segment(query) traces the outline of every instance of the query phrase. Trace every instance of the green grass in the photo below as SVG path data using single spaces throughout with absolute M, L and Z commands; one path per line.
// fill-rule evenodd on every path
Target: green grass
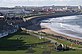
M 73 47 L 82 48 L 82 45 L 79 45 L 69 41 L 63 39 L 59 39 L 58 37 L 58 39 L 52 36 L 54 35 L 50 34 L 44 33 L 46 34 L 42 34 L 42 36 L 46 36 L 57 41 L 57 42 L 61 43 L 65 45 L 71 46 L 72 43 Z
M 25 45 L 28 44 L 32 44 L 45 41 L 48 41 L 44 39 L 40 39 L 31 35 L 27 34 L 23 32 L 19 32 L 15 33 L 6 37 L 1 38 L 0 41 L 0 54 L 29 54 L 29 50 L 31 50 Z M 45 51 L 49 51 L 50 50 L 50 46 L 49 48 L 48 44 L 42 44 L 38 45 L 34 46 L 36 47 L 32 47 L 32 49 L 31 49 L 33 53 L 34 54 L 42 54 L 44 50 Z M 77 54 L 82 54 L 82 51 L 81 50 L 71 51 L 66 51 L 62 52 L 64 51 L 60 52 L 55 51 L 55 50 L 53 47 L 54 50 L 51 51 L 51 54 L 74 54 L 72 53 Z M 65 44 L 70 44 L 66 42 L 67 43 L 64 42 Z M 58 40 L 59 42 L 62 40 Z M 62 42 L 62 43 L 63 43 L 63 42 Z
M 64 51 L 60 52 L 52 51 L 52 53 L 50 54 L 82 54 L 82 51 L 80 50 L 76 50 L 78 51 L 66 51 L 62 52 Z M 0 54 L 30 54 L 25 52 L 27 51 L 0 51 Z M 33 49 L 37 51 L 35 52 L 33 53 L 35 54 L 42 54 L 42 53 L 44 49 L 37 48 Z
M 26 54 L 25 51 L 0 51 L 0 54 Z
M 27 44 L 32 44 L 41 42 L 48 41 L 44 39 L 40 39 L 34 36 L 21 32 L 16 32 L 18 33 L 15 33 L 6 37 L 1 38 L 0 41 L 0 54 L 19 54 L 17 53 L 21 54 L 25 54 L 28 49 L 26 45 Z
M 81 50 L 78 50 L 74 51 L 69 51 L 59 52 L 53 51 L 52 54 L 82 54 L 82 51 Z
M 71 46 L 72 43 L 72 47 L 78 47 L 76 48 L 82 47 L 82 45 L 80 45 L 73 43 L 72 42 L 60 39 L 53 39 L 65 45 Z

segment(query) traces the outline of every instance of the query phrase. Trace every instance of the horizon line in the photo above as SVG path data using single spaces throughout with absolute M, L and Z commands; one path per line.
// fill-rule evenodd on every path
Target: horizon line
M 26 5 L 20 6 L 22 5 L 17 5 L 18 8 L 19 7 L 39 7 L 50 6 L 82 6 L 82 5 Z M 16 6 L 0 6 L 1 7 L 16 7 Z

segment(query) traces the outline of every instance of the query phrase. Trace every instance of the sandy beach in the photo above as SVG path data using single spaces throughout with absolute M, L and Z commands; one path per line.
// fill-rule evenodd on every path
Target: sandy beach
M 82 39 L 72 37 L 62 34 L 56 32 L 51 30 L 50 28 L 46 27 L 48 25 L 43 26 L 43 25 L 40 27 L 44 27 L 46 28 L 38 31 L 43 32 L 50 34 L 53 34 L 57 36 L 61 36 L 68 39 L 77 40 L 81 42 L 82 42 Z
M 45 24 L 47 25 L 40 25 L 41 23 L 40 24 L 38 20 L 42 19 L 43 18 L 36 19 L 38 18 L 31 20 L 31 21 L 33 24 L 27 27 L 25 27 L 29 30 L 40 32 L 44 32 L 50 34 L 54 34 L 54 35 L 63 37 L 69 39 L 78 41 L 82 42 L 82 39 L 69 36 L 62 34 L 55 32 L 57 31 L 52 31 L 51 29 L 47 27 L 49 25 Z M 38 21 L 38 22 L 37 23 L 37 21 Z

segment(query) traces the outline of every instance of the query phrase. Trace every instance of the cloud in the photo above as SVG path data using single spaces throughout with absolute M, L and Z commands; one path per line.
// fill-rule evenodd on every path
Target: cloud
M 39 5 L 37 6 L 46 5 L 76 5 L 80 4 L 78 5 L 82 4 L 82 0 L 77 0 L 79 1 L 75 0 L 0 0 L 0 6 L 30 6 L 28 5 L 33 6 Z
M 70 0 L 55 0 L 58 1 L 62 1 L 60 2 L 67 1 L 72 1 Z

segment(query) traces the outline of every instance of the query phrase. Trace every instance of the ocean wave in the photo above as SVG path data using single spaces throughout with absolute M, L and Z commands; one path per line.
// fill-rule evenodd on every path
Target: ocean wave
M 58 32 L 59 33 L 67 35 L 73 37 L 82 38 L 81 34 L 82 36 L 82 21 L 81 23 L 82 19 L 82 15 L 77 15 L 79 16 L 70 16 L 62 17 L 54 18 L 47 20 L 47 22 L 50 21 L 48 22 L 52 22 L 51 23 L 47 23 L 48 26 L 47 27 L 54 31 Z M 45 25 L 46 24 L 41 23 L 41 24 Z M 70 31 L 71 31 L 71 32 L 70 33 Z

